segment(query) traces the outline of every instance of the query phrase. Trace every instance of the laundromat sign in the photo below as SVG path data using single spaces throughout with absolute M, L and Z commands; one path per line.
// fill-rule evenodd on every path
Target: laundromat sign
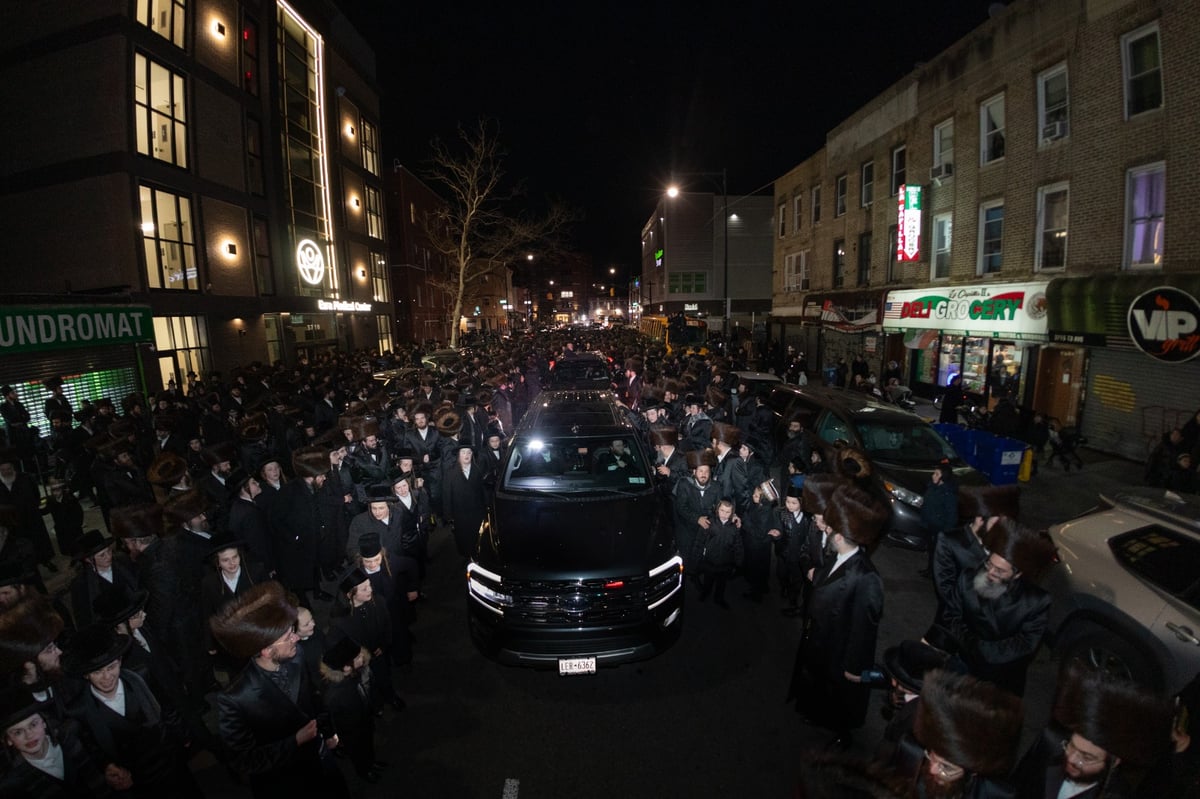
M 0 354 L 9 354 L 84 347 L 93 347 L 152 342 L 154 338 L 151 307 L 147 306 L 0 306 Z
M 1187 361 L 1200 354 L 1200 303 L 1188 292 L 1169 286 L 1159 286 L 1141 294 L 1133 300 L 1128 309 L 1127 320 L 1129 333 L 1136 346 L 1145 353 L 1161 361 L 1176 363 Z
M 948 331 L 976 336 L 1042 340 L 1048 336 L 1046 291 L 1047 283 L 1022 283 L 1018 284 L 992 284 L 889 292 L 884 303 L 883 326 L 885 330 L 928 329 Z

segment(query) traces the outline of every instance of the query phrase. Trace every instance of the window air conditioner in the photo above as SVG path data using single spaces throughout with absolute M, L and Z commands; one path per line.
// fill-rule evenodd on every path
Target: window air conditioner
M 953 175 L 953 162 L 942 162 L 944 163 L 932 167 L 930 171 L 930 179 L 936 179 L 946 178 Z
M 1042 133 L 1042 141 L 1053 141 L 1065 137 L 1068 130 L 1068 125 L 1066 121 L 1059 121 L 1044 126 Z

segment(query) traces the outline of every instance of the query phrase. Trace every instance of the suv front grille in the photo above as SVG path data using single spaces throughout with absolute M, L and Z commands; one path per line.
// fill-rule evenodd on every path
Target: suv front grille
M 619 587 L 605 588 L 612 580 L 562 581 L 534 581 L 506 583 L 506 588 L 511 592 L 512 605 L 505 609 L 505 616 L 511 621 L 521 623 L 555 625 L 586 625 L 636 623 L 644 617 L 647 604 L 652 600 L 648 595 L 652 582 L 644 576 L 624 579 Z

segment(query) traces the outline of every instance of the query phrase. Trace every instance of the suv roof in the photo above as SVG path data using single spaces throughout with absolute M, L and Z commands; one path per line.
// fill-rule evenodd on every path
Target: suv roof
M 854 416 L 869 414 L 878 418 L 887 417 L 911 420 L 921 420 L 920 416 L 897 407 L 880 401 L 858 391 L 826 387 L 803 387 L 790 384 L 772 384 L 772 391 L 786 393 L 810 398 L 821 405 L 833 408 Z
M 553 390 L 541 392 L 530 406 L 515 432 L 519 435 L 535 432 L 544 435 L 585 435 L 621 431 L 632 428 L 614 394 L 608 391 L 584 390 Z

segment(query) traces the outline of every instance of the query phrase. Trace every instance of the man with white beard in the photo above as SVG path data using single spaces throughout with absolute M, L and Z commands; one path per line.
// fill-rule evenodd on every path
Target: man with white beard
M 959 577 L 955 589 L 948 598 L 945 617 L 950 636 L 957 645 L 957 656 L 974 676 L 991 682 L 1019 696 L 1023 695 L 1027 669 L 1046 630 L 1051 598 L 1036 582 L 1053 563 L 1056 556 L 1052 541 L 1044 534 L 1005 517 L 984 533 L 982 542 L 989 555 L 976 570 L 964 571 Z

